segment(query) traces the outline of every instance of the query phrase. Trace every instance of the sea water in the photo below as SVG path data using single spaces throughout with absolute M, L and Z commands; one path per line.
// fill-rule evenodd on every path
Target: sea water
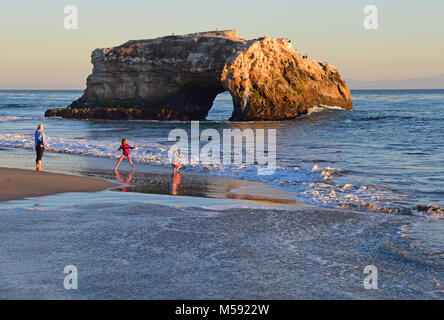
M 314 108 L 305 116 L 295 120 L 270 122 L 228 122 L 233 107 L 229 93 L 221 93 L 215 101 L 206 121 L 200 121 L 200 130 L 212 128 L 222 133 L 222 129 L 276 129 L 277 168 L 273 175 L 259 176 L 255 165 L 204 165 L 198 164 L 187 166 L 183 173 L 214 175 L 263 182 L 285 190 L 297 193 L 304 202 L 324 207 L 404 213 L 442 217 L 444 201 L 444 90 L 360 90 L 351 92 L 355 110 L 350 111 L 321 106 Z M 44 118 L 44 111 L 49 108 L 65 107 L 82 95 L 82 91 L 27 91 L 1 90 L 0 95 L 0 148 L 7 148 L 7 152 L 20 154 L 22 149 L 33 149 L 33 133 L 39 123 L 44 123 L 49 142 L 52 148 L 51 156 L 69 153 L 86 157 L 113 158 L 122 138 L 126 138 L 130 144 L 139 148 L 131 153 L 134 161 L 164 167 L 169 166 L 168 151 L 173 142 L 168 142 L 168 134 L 172 129 L 179 128 L 189 131 L 191 122 L 73 120 L 54 118 Z

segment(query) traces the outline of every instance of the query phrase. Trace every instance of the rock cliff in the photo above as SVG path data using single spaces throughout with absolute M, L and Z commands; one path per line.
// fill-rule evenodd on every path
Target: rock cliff
M 350 92 L 335 67 L 325 62 L 320 62 L 301 57 L 285 39 L 263 38 L 248 40 L 239 38 L 236 31 L 215 31 L 186 35 L 170 36 L 149 40 L 130 41 L 117 47 L 94 50 L 92 54 L 93 73 L 87 78 L 87 87 L 82 96 L 66 108 L 52 109 L 46 111 L 45 116 L 49 117 L 58 116 L 66 118 L 91 119 L 147 119 L 170 120 L 202 120 L 206 118 L 216 96 L 221 92 L 229 91 L 232 97 L 234 109 L 231 120 L 277 120 L 290 119 L 305 113 L 315 105 L 331 105 L 352 109 Z

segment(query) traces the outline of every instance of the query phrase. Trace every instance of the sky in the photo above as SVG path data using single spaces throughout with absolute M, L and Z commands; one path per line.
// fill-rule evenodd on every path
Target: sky
M 0 89 L 85 89 L 87 77 L 93 69 L 90 60 L 92 50 L 119 45 L 129 40 L 153 38 L 173 34 L 182 34 L 219 29 L 237 29 L 240 37 L 252 39 L 263 36 L 288 38 L 301 54 L 307 53 L 309 58 L 328 62 L 338 67 L 342 78 L 363 81 L 394 79 L 424 78 L 444 74 L 444 0 L 419 1 L 415 0 L 323 0 L 267 0 L 227 0 L 221 1 L 205 0 L 169 0 L 159 1 L 69 0 L 10 1 L 0 0 Z M 65 30 L 63 22 L 66 15 L 63 10 L 66 5 L 75 5 L 78 9 L 78 30 Z M 363 11 L 367 5 L 375 5 L 378 10 L 378 30 L 364 30 L 363 22 L 366 15 Z

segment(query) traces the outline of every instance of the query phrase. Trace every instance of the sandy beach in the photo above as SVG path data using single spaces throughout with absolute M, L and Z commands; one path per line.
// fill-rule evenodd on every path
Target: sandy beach
M 281 205 L 301 205 L 297 194 L 280 190 L 264 183 L 239 179 L 227 178 L 209 175 L 193 173 L 183 169 L 178 175 L 174 176 L 171 169 L 139 163 L 134 174 L 124 166 L 116 173 L 113 169 L 115 161 L 111 159 L 92 158 L 85 162 L 80 156 L 65 154 L 56 155 L 47 153 L 46 163 L 53 173 L 45 172 L 37 172 L 30 170 L 21 170 L 31 168 L 26 160 L 33 156 L 33 150 L 19 150 L 19 158 L 10 152 L 0 149 L 0 167 L 9 167 L 0 171 L 0 177 L 7 172 L 14 172 L 25 174 L 28 180 L 17 180 L 26 178 L 22 175 L 18 176 L 14 174 L 1 179 L 2 182 L 15 176 L 17 184 L 15 189 L 18 195 L 27 191 L 21 184 L 25 185 L 29 188 L 35 188 L 36 192 L 27 192 L 26 197 L 52 194 L 65 192 L 90 191 L 98 191 L 114 186 L 107 181 L 115 181 L 116 190 L 123 192 L 132 192 L 146 194 L 158 194 L 225 199 L 233 199 Z M 46 177 L 52 182 L 41 187 L 33 183 L 37 177 Z M 8 198 L 8 193 L 2 194 L 4 201 L 22 198 L 26 196 Z M 12 194 L 13 188 L 5 183 L 0 186 Z M 51 188 L 49 192 L 43 193 L 46 188 Z M 13 163 L 14 167 L 9 166 Z
M 12 200 L 17 200 L 31 197 L 35 197 L 68 192 L 91 192 L 103 190 L 117 185 L 101 179 L 95 178 L 69 175 L 47 172 L 38 172 L 29 170 L 5 168 L 0 168 L 0 202 Z

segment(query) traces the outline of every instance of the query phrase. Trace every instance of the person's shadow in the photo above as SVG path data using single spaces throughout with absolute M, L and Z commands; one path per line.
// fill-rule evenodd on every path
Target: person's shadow
M 135 169 L 132 170 L 132 172 L 130 172 L 126 178 L 122 178 L 122 177 L 117 169 L 115 169 L 116 179 L 120 182 L 128 185 L 131 181 L 135 172 Z M 129 186 L 124 186 L 119 189 L 120 191 L 127 192 L 129 191 Z

